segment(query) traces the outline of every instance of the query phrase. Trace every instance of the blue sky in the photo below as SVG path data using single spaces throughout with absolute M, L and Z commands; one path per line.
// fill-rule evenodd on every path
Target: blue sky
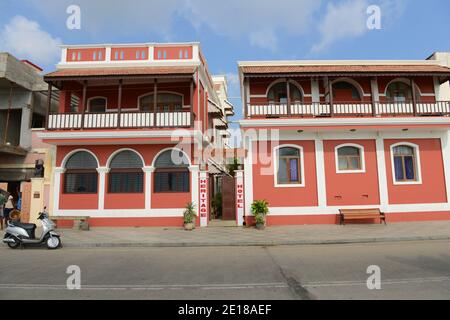
M 450 2 L 446 0 L 417 1 L 413 0 L 342 0 L 338 1 L 298 0 L 125 0 L 0 0 L 0 51 L 8 51 L 20 58 L 28 59 L 43 67 L 47 71 L 51 71 L 59 58 L 58 44 L 153 42 L 171 42 L 200 41 L 212 74 L 228 74 L 231 100 L 236 106 L 236 119 L 240 117 L 240 105 L 236 60 L 290 59 L 424 59 L 434 51 L 450 51 Z M 70 30 L 66 28 L 67 7 L 73 4 L 81 7 L 81 30 Z M 369 5 L 378 5 L 381 10 L 381 30 L 369 30 L 366 26 L 367 15 L 366 10 Z

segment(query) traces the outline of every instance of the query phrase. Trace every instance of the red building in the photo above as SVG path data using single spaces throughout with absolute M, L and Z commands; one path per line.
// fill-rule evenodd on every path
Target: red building
M 449 138 L 450 120 L 449 87 L 450 69 L 434 55 L 428 61 L 289 61 L 239 62 L 239 71 L 241 82 L 244 119 L 240 121 L 244 142 L 248 152 L 245 162 L 245 218 L 251 222 L 250 204 L 255 200 L 267 200 L 270 207 L 268 225 L 335 223 L 339 221 L 339 209 L 380 208 L 386 215 L 388 221 L 435 220 L 450 219 L 450 146 Z
M 56 111 L 49 102 L 46 129 L 40 136 L 44 142 L 56 146 L 55 172 L 53 182 L 53 217 L 88 216 L 91 226 L 181 226 L 183 222 L 183 209 L 188 202 L 194 202 L 201 213 L 197 223 L 203 226 L 208 223 L 210 209 L 197 206 L 204 202 L 200 197 L 208 196 L 216 186 L 211 174 L 220 174 L 224 169 L 224 163 L 211 157 L 204 149 L 221 149 L 225 147 L 229 136 L 226 116 L 232 113 L 232 107 L 223 96 L 226 91 L 226 82 L 223 77 L 216 81 L 210 76 L 207 65 L 198 43 L 152 44 L 63 46 L 61 60 L 55 71 L 45 76 L 51 96 L 52 87 L 59 90 L 59 106 Z

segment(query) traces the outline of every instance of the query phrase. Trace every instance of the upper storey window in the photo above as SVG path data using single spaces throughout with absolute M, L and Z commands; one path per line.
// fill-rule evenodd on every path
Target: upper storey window
M 412 101 L 412 90 L 410 85 L 402 81 L 394 81 L 389 84 L 386 91 L 386 99 L 390 102 L 402 103 L 403 102 L 408 102 Z M 420 102 L 420 93 L 417 89 L 416 92 L 416 100 Z
M 356 86 L 349 82 L 345 81 L 340 81 L 333 84 L 333 99 L 336 101 L 341 101 L 345 102 L 352 101 L 361 101 L 362 97 Z
M 89 112 L 96 113 L 102 113 L 106 111 L 107 103 L 107 99 L 103 97 L 97 97 L 89 99 L 88 104 L 89 108 Z
M 177 111 L 181 111 L 183 106 L 183 96 L 178 94 L 170 93 L 158 93 L 157 98 L 157 111 L 162 112 Z M 153 93 L 143 96 L 139 99 L 139 103 L 141 110 L 146 111 L 154 111 L 154 97 Z
M 286 104 L 288 99 L 287 98 L 287 87 L 286 82 L 279 82 L 272 85 L 269 90 L 267 96 L 270 103 L 282 104 Z M 291 103 L 298 103 L 302 102 L 302 94 L 298 87 L 290 82 L 289 87 L 290 95 L 290 99 Z

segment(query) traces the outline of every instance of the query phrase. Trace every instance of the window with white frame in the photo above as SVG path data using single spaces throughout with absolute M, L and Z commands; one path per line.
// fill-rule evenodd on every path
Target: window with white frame
M 143 169 L 144 164 L 140 156 L 133 151 L 129 150 L 124 150 L 115 155 L 111 161 L 110 166 L 109 164 L 111 170 L 109 174 L 108 185 L 108 193 L 142 193 L 144 189 L 143 185 L 144 185 Z
M 69 157 L 65 165 L 64 182 L 64 194 L 86 194 L 97 193 L 98 180 L 97 161 L 93 155 L 86 151 L 78 151 Z
M 107 104 L 107 99 L 103 97 L 97 97 L 89 99 L 88 108 L 89 112 L 94 113 L 101 113 L 106 112 Z
M 393 164 L 394 181 L 397 183 L 416 183 L 420 181 L 420 174 L 419 167 L 420 169 L 418 149 L 417 147 L 409 144 L 399 144 L 392 146 L 391 150 L 392 154 Z
M 336 147 L 336 155 L 337 172 L 364 172 L 364 162 L 363 147 L 355 145 L 342 145 Z
M 288 186 L 303 185 L 303 180 L 302 155 L 301 148 L 291 146 L 279 147 L 281 148 L 276 149 L 276 185 L 281 186 Z

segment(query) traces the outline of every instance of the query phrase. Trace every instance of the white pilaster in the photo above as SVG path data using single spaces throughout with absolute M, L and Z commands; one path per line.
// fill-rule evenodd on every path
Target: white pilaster
M 149 46 L 148 49 L 148 59 L 149 61 L 153 61 L 154 59 L 154 46 Z
M 389 202 L 388 196 L 388 192 L 386 167 L 385 154 L 384 141 L 382 137 L 378 136 L 376 139 L 376 145 L 377 165 L 379 185 L 379 189 L 380 203 L 381 210 L 386 210 Z
M 450 131 L 445 131 L 441 139 L 441 146 L 443 158 L 444 170 L 446 187 L 447 199 L 447 203 L 449 203 L 450 205 L 450 136 L 449 138 Z
M 105 54 L 105 62 L 111 62 L 111 47 L 106 47 Z
M 149 166 L 151 167 L 144 167 L 143 169 L 145 176 L 145 188 L 144 186 L 145 194 L 145 208 L 146 210 L 150 210 L 151 208 L 151 201 L 152 181 L 152 175 L 155 169 L 156 168 Z
M 245 191 L 244 193 L 245 197 L 245 215 L 251 215 L 251 205 L 253 201 L 253 144 L 252 138 L 244 136 L 244 148 L 247 148 L 247 156 L 244 160 L 244 169 L 246 173 L 244 177 L 244 181 Z
M 318 207 L 322 208 L 326 208 L 327 204 L 326 190 L 325 167 L 324 154 L 323 139 L 319 134 L 315 141 L 316 163 L 317 187 Z
M 67 48 L 62 48 L 61 53 L 61 63 L 66 63 L 67 61 Z
M 110 172 L 108 167 L 100 167 L 96 169 L 99 174 L 99 183 L 98 202 L 98 208 L 99 210 L 103 210 L 104 208 L 105 194 L 105 189 L 106 173 Z
M 244 171 L 242 170 L 235 170 L 235 174 L 236 196 L 236 222 L 237 226 L 243 226 L 244 222 L 245 197 L 244 178 Z
M 53 181 L 54 186 L 53 191 L 53 215 L 57 215 L 59 210 L 59 201 L 61 189 L 61 175 L 65 172 L 65 168 L 59 167 L 57 167 L 53 169 L 54 178 Z

